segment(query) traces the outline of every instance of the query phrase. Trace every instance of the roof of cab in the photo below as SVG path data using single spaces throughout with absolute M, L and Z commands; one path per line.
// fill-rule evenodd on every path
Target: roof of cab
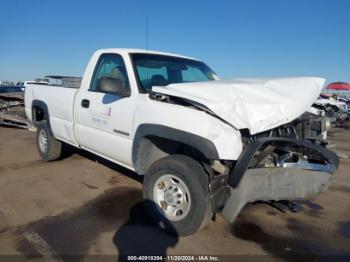
M 108 48 L 104 49 L 100 49 L 95 52 L 102 53 L 123 53 L 127 54 L 136 53 L 145 53 L 154 54 L 171 56 L 189 59 L 195 60 L 199 60 L 198 59 L 190 57 L 172 53 L 156 51 L 152 50 L 141 49 L 123 48 Z

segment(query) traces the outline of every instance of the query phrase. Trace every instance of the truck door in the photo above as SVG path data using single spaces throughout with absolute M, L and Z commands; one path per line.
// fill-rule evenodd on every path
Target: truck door
M 123 88 L 130 91 L 130 86 L 126 69 L 122 56 L 115 54 L 102 54 L 97 63 L 89 87 L 82 87 L 75 100 L 76 115 L 75 126 L 76 137 L 81 147 L 94 152 L 102 156 L 127 166 L 132 166 L 131 155 L 132 141 L 130 138 L 132 127 L 134 111 L 134 103 L 131 95 L 128 96 L 108 93 L 100 91 L 99 86 L 102 79 L 115 79 L 121 82 Z

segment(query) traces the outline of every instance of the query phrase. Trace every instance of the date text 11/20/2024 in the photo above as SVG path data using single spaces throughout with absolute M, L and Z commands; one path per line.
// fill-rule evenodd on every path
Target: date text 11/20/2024
M 219 257 L 218 256 L 204 255 L 199 255 L 195 256 L 189 255 L 191 256 L 175 255 L 159 256 L 161 255 L 157 256 L 127 256 L 127 260 L 130 261 L 220 261 Z

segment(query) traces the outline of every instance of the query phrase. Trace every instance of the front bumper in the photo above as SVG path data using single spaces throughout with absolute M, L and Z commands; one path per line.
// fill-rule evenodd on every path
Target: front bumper
M 230 195 L 222 211 L 223 216 L 232 223 L 241 210 L 246 204 L 260 200 L 273 200 L 277 201 L 282 200 L 287 200 L 306 199 L 313 200 L 318 194 L 327 190 L 332 180 L 332 175 L 328 173 L 317 171 L 306 171 L 301 169 L 281 168 L 261 168 L 257 169 L 249 169 L 245 174 L 238 188 L 230 188 Z
M 260 200 L 273 200 L 277 201 L 279 200 L 314 199 L 318 194 L 327 190 L 332 180 L 332 174 L 338 167 L 339 163 L 339 159 L 336 154 L 321 146 L 306 140 L 299 140 L 295 138 L 270 137 L 266 138 L 259 138 L 246 147 L 229 176 L 228 181 L 229 186 L 228 191 L 228 198 L 223 207 L 221 212 L 228 221 L 233 222 L 240 211 L 247 203 L 254 202 Z M 251 164 L 258 156 L 257 152 L 265 146 L 271 143 L 280 147 L 291 146 L 302 148 L 316 152 L 320 157 L 324 159 L 324 164 L 306 163 L 304 159 L 299 163 L 297 162 L 293 165 L 287 163 L 278 167 L 268 168 L 252 168 Z

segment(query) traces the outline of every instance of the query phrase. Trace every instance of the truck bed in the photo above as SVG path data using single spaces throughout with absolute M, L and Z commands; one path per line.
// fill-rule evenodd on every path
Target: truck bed
M 72 88 L 66 88 L 62 86 L 58 85 L 48 85 L 32 84 L 28 84 L 25 91 L 25 109 L 27 117 L 32 121 L 32 104 L 36 101 L 45 101 L 47 107 L 49 111 L 50 119 L 49 118 L 50 124 L 55 136 L 59 139 L 72 144 L 76 144 L 73 131 L 73 127 L 74 111 L 73 113 L 75 95 L 78 89 Z
M 48 78 L 54 82 L 55 82 L 55 85 L 57 85 L 68 88 L 76 88 L 76 89 L 80 88 L 81 82 L 82 82 L 82 78 L 81 77 L 69 76 L 49 75 L 51 76 L 46 76 L 44 77 Z M 50 83 L 49 85 L 51 85 Z

